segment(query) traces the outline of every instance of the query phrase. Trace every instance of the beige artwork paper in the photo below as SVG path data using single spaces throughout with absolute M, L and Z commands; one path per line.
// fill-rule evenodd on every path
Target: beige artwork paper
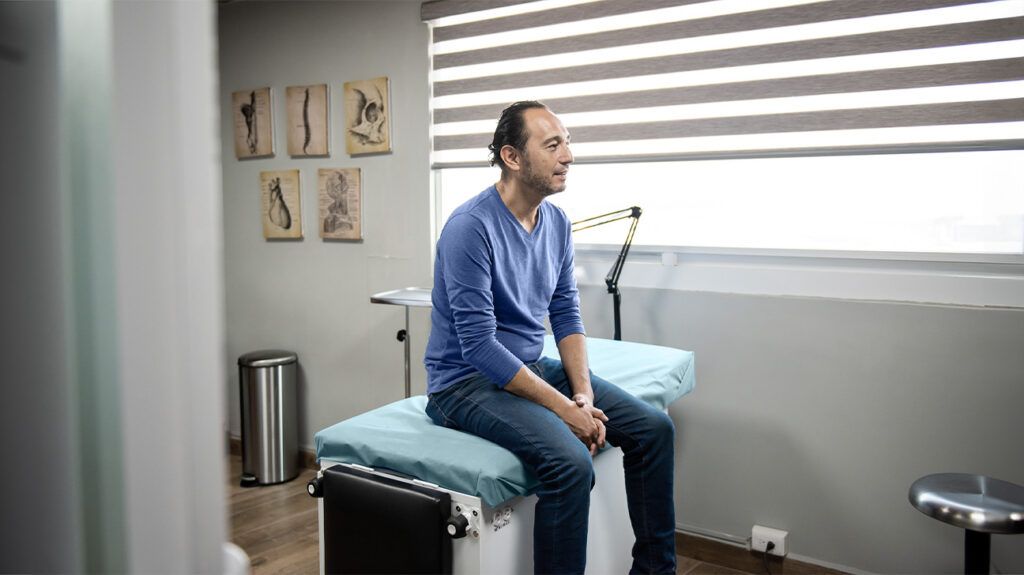
M 236 92 L 232 93 L 232 112 L 234 124 L 236 158 L 240 159 L 274 156 L 271 88 L 267 87 L 258 89 Z
M 380 77 L 369 80 L 346 82 L 344 86 L 344 96 L 346 143 L 346 149 L 349 155 L 387 152 L 391 152 L 391 114 L 389 92 L 389 81 L 387 77 Z
M 329 156 L 328 115 L 328 86 L 324 84 L 307 86 L 290 86 L 286 88 L 286 101 L 288 124 L 288 155 L 293 156 Z
M 291 239 L 302 238 L 300 184 L 299 170 L 284 170 L 282 171 L 268 171 L 260 172 L 260 193 L 263 230 L 264 237 L 268 239 Z
M 361 217 L 361 171 L 357 168 L 327 168 L 318 170 L 318 199 L 320 227 L 320 237 L 325 239 L 358 240 L 362 239 Z

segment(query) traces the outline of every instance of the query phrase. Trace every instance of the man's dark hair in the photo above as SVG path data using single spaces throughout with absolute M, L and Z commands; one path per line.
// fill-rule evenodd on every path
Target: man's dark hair
M 521 152 L 525 150 L 526 141 L 530 138 L 523 119 L 523 111 L 534 108 L 547 108 L 544 104 L 538 101 L 520 101 L 512 104 L 503 110 L 494 133 L 492 142 L 488 147 L 491 155 L 490 166 L 498 165 L 505 172 L 506 166 L 501 157 L 501 150 L 506 144 Z

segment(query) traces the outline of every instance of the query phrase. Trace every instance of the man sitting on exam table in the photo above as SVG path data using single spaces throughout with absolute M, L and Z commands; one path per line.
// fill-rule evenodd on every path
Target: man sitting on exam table
M 632 573 L 675 573 L 673 484 L 673 423 L 667 415 L 590 372 L 573 270 L 574 256 L 570 222 L 562 210 L 544 199 L 565 189 L 568 169 L 573 160 L 568 133 L 558 118 L 543 104 L 531 101 L 514 103 L 502 112 L 490 147 L 492 162 L 501 168 L 501 180 L 453 211 L 438 240 L 432 296 L 432 328 L 425 355 L 429 400 L 426 410 L 434 423 L 474 434 L 511 450 L 540 481 L 535 512 L 534 539 L 534 568 L 537 573 L 584 573 L 585 566 L 590 491 L 594 483 L 592 456 L 606 441 L 623 449 L 628 510 L 635 537 Z M 547 314 L 562 361 L 540 357 Z

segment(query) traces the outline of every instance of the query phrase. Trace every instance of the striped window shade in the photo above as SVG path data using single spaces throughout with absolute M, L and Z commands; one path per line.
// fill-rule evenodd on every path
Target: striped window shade
M 571 134 L 576 161 L 587 162 L 1003 149 L 1024 148 L 1024 0 L 538 0 L 438 0 L 423 3 L 421 13 L 432 29 L 432 164 L 435 168 L 485 165 L 492 132 L 502 109 L 516 100 L 541 100 L 558 113 Z

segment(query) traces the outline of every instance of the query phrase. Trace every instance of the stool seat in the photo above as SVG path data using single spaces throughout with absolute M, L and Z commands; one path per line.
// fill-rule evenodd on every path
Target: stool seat
M 980 475 L 956 473 L 939 473 L 923 477 L 914 482 L 909 491 L 909 498 L 912 505 L 924 514 L 958 527 L 977 532 L 994 534 L 1024 534 L 1024 487 L 1004 481 Z

